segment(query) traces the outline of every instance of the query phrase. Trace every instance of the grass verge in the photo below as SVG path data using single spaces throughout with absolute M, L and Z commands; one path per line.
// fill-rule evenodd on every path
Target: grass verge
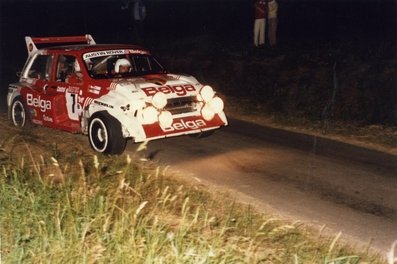
M 241 100 L 240 98 L 229 97 L 225 98 L 227 104 L 226 114 L 239 119 L 256 123 L 262 125 L 295 131 L 307 134 L 316 135 L 351 144 L 363 147 L 377 150 L 393 154 L 397 154 L 397 127 L 380 125 L 365 125 L 358 123 L 333 120 L 320 121 L 302 117 L 298 117 L 288 116 L 278 113 L 268 113 L 261 104 L 254 105 L 248 100 Z
M 32 138 L 28 132 L 4 139 L 0 148 L 0 206 L 1 261 L 5 263 L 325 263 L 384 263 L 379 257 L 357 252 L 338 243 L 340 234 L 331 238 L 312 230 L 298 222 L 291 223 L 266 215 L 257 213 L 251 206 L 238 204 L 233 199 L 223 195 L 207 193 L 204 188 L 176 180 L 167 173 L 167 168 L 140 161 L 134 156 L 125 155 L 117 157 L 93 156 L 83 152 L 70 152 L 66 153 L 50 144 L 44 147 L 26 143 L 26 139 Z M 54 153 L 60 158 L 55 160 Z

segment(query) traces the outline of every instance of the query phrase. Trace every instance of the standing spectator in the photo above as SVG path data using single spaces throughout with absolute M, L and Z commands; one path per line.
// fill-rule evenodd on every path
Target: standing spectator
M 122 12 L 120 18 L 119 16 L 120 22 L 119 20 L 119 25 L 127 25 L 127 29 L 120 27 L 117 28 L 117 41 L 131 41 L 133 37 L 132 36 L 134 35 L 133 26 L 132 12 L 130 10 L 130 1 L 132 0 L 122 0 L 121 8 Z M 126 40 L 126 32 L 128 36 Z
M 144 21 L 146 17 L 146 7 L 143 1 L 144 0 L 135 0 L 133 11 L 135 35 L 139 43 L 143 43 L 144 37 Z
M 267 19 L 267 4 L 265 0 L 256 0 L 254 6 L 254 18 L 255 16 L 254 25 L 254 46 L 256 47 L 263 46 L 265 43 L 266 17 Z
M 277 35 L 278 17 L 278 5 L 276 1 L 277 0 L 268 0 L 268 34 L 270 47 L 276 47 L 277 43 Z
M 146 7 L 143 1 L 144 0 L 132 0 L 133 2 L 132 9 L 131 6 L 131 0 L 123 0 L 123 2 L 121 8 L 123 10 L 129 10 L 130 17 L 131 15 L 133 19 L 133 32 L 134 38 L 135 36 L 134 42 L 141 43 L 143 43 L 144 37 L 144 21 L 146 17 Z

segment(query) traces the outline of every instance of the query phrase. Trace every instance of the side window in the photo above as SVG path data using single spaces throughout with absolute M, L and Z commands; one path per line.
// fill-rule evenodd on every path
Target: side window
M 37 56 L 36 56 L 28 72 L 28 76 L 29 78 L 42 79 L 49 80 L 50 76 L 50 72 L 52 57 L 51 55 L 39 55 Z
M 150 57 L 149 61 L 151 70 L 154 72 L 160 73 L 160 72 L 164 73 L 164 69 L 157 61 L 154 57 Z
M 164 72 L 164 70 L 161 66 L 153 57 L 149 56 L 144 56 L 139 55 L 135 56 L 132 56 L 132 60 L 138 74 L 153 73 L 157 73 Z
M 150 71 L 150 65 L 148 57 L 144 56 L 134 56 L 134 62 L 137 72 L 141 73 L 145 73 L 149 71 Z
M 66 55 L 60 55 L 58 58 L 56 69 L 56 80 L 60 82 L 65 82 L 68 78 L 69 77 L 76 72 L 76 63 L 78 67 L 78 65 L 75 57 L 74 56 Z

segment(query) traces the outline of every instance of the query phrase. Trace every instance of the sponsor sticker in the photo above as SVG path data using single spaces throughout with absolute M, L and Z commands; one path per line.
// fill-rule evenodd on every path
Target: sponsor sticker
M 48 115 L 43 115 L 43 120 L 49 122 L 53 122 L 53 121 L 52 117 L 46 116 Z
M 196 92 L 196 90 L 193 85 L 189 84 L 185 84 L 187 85 L 177 85 L 171 86 L 169 85 L 157 87 L 150 87 L 142 88 L 142 89 L 145 93 L 148 96 L 152 96 L 158 92 L 162 92 L 165 94 L 169 94 L 174 93 L 179 96 L 184 96 L 189 92 Z
M 117 50 L 108 50 L 98 51 L 86 53 L 83 55 L 83 59 L 85 60 L 87 59 L 105 56 L 117 55 L 130 54 L 149 54 L 148 52 L 143 50 L 137 49 L 119 49 Z
M 69 92 L 67 93 L 79 94 L 80 89 L 79 87 L 71 86 L 69 87 L 68 87 L 67 91 Z
M 168 132 L 179 131 L 188 129 L 192 130 L 199 129 L 199 128 L 207 126 L 207 125 L 204 120 L 200 119 L 196 119 L 198 120 L 191 120 L 187 121 L 181 120 L 172 124 L 171 127 L 166 128 L 162 128 L 162 129 L 164 132 Z
M 46 112 L 47 110 L 51 110 L 52 106 L 51 105 L 51 101 L 47 100 L 41 99 L 41 96 L 35 97 L 34 98 L 33 94 L 27 94 L 26 102 L 28 106 L 32 106 L 36 108 L 40 108 L 41 112 Z
M 56 91 L 62 93 L 64 93 L 66 91 L 66 87 L 62 87 L 61 86 L 57 87 Z
M 94 94 L 100 94 L 101 91 L 101 87 L 100 86 L 96 86 L 90 85 L 88 88 L 89 92 L 90 92 Z
M 94 103 L 101 106 L 113 109 L 114 107 L 114 106 L 97 100 L 94 100 Z

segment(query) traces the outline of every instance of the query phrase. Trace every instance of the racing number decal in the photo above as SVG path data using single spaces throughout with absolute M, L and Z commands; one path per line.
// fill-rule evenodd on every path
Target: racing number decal
M 66 96 L 66 105 L 69 119 L 74 120 L 79 120 L 79 111 L 81 107 L 80 106 L 78 102 L 78 94 L 74 93 L 71 93 L 68 89 L 65 94 Z
M 72 98 L 72 113 L 73 115 L 76 111 L 75 112 L 76 100 L 76 94 L 70 94 L 70 95 Z

